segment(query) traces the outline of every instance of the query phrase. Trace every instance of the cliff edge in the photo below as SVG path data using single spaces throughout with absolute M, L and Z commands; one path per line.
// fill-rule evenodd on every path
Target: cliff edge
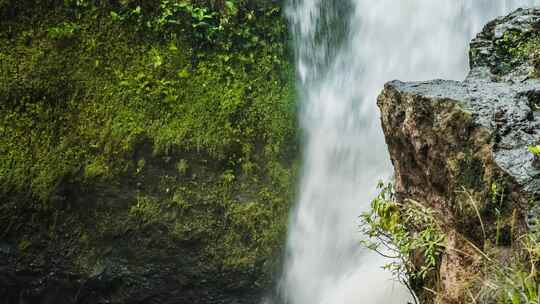
M 510 15 L 491 21 L 472 42 L 470 52 L 470 73 L 464 81 L 435 80 L 424 82 L 408 82 L 392 81 L 386 85 L 378 100 L 382 115 L 381 120 L 395 172 L 395 200 L 404 206 L 418 203 L 435 214 L 438 225 L 444 236 L 444 245 L 432 275 L 415 279 L 410 284 L 422 303 L 499 303 L 496 288 L 489 289 L 489 283 L 495 280 L 488 264 L 518 265 L 530 262 L 523 240 L 535 231 L 538 214 L 540 187 L 540 172 L 535 154 L 530 150 L 540 142 L 540 8 L 518 9 Z M 418 258 L 410 258 L 419 265 Z

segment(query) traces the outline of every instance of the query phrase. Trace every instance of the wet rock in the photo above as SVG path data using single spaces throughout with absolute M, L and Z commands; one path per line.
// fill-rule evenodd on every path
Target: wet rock
M 63 198 L 60 205 L 48 209 L 21 204 L 15 197 L 7 198 L 0 207 L 0 289 L 0 304 L 227 304 L 259 304 L 265 286 L 256 284 L 261 277 L 262 267 L 252 267 L 249 272 L 226 270 L 208 256 L 208 243 L 214 242 L 214 236 L 196 234 L 176 235 L 174 223 L 189 223 L 200 218 L 175 212 L 165 195 L 173 196 L 165 190 L 151 193 L 162 199 L 161 203 L 168 207 L 155 222 L 148 223 L 129 214 L 143 190 L 134 185 L 141 184 L 150 189 L 158 189 L 163 176 L 169 177 L 176 173 L 176 168 L 139 148 L 139 152 L 147 159 L 146 167 L 148 171 L 138 175 L 132 174 L 118 180 L 116 184 L 98 183 L 84 187 L 74 184 L 63 187 L 58 196 Z M 224 233 L 219 230 L 214 230 L 218 236 Z
M 395 188 L 398 199 L 404 202 L 411 199 L 437 210 L 444 230 L 450 243 L 439 265 L 441 282 L 426 282 L 427 287 L 437 291 L 439 296 L 431 300 L 436 303 L 467 303 L 466 287 L 480 268 L 478 254 L 470 244 L 483 248 L 490 243 L 502 251 L 527 230 L 538 216 L 536 206 L 540 191 L 540 171 L 528 146 L 537 144 L 540 140 L 540 114 L 538 110 L 540 79 L 535 78 L 535 62 L 523 54 L 535 47 L 534 41 L 540 36 L 540 9 L 520 9 L 509 15 L 489 23 L 471 43 L 470 73 L 463 82 L 440 80 L 406 83 L 394 80 L 386 85 L 378 100 L 382 115 L 382 124 L 395 172 Z M 505 238 L 495 239 L 495 222 L 512 223 L 513 227 L 503 227 Z M 505 197 L 499 202 L 493 201 L 496 196 Z M 468 258 L 459 252 L 468 252 Z M 480 230 L 481 225 L 486 226 L 485 231 Z M 471 199 L 477 206 L 471 206 Z

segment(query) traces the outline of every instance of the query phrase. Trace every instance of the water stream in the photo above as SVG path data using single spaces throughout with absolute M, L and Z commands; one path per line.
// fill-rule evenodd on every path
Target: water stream
M 421 80 L 437 78 L 463 79 L 468 70 L 468 43 L 488 20 L 522 6 L 540 4 L 538 0 L 335 0 L 289 0 L 287 15 L 291 22 L 297 59 L 298 85 L 301 98 L 300 122 L 305 138 L 303 169 L 297 205 L 291 217 L 284 272 L 279 289 L 283 301 L 288 304 L 347 304 L 351 303 L 382 304 L 405 303 L 409 297 L 405 289 L 393 280 L 381 267 L 385 263 L 383 259 L 361 248 L 358 216 L 365 210 L 376 193 L 376 184 L 381 179 L 389 179 L 392 171 L 381 130 L 376 102 L 376 97 L 385 82 L 393 79 L 410 80 Z

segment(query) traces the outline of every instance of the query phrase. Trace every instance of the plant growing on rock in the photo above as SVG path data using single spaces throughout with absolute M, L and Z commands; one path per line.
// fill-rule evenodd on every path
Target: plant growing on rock
M 115 297 L 117 302 L 155 289 L 168 274 L 163 270 L 166 263 L 185 282 L 209 282 L 203 286 L 190 283 L 189 289 L 199 296 L 230 297 L 230 289 L 252 293 L 268 286 L 276 267 L 286 229 L 288 205 L 293 196 L 296 148 L 294 72 L 286 46 L 288 32 L 278 2 L 181 0 L 144 1 L 134 0 L 106 1 L 69 0 L 48 2 L 0 0 L 0 194 L 0 226 L 7 227 L 1 233 L 10 242 L 20 244 L 22 259 L 43 261 L 43 270 L 52 266 L 48 259 L 59 257 L 65 270 L 83 280 L 93 275 L 88 261 L 111 258 L 123 269 L 138 269 L 129 273 L 137 282 L 122 285 Z M 141 269 L 156 268 L 151 279 Z M 34 264 L 26 263 L 24 268 L 33 273 Z M 163 16 L 163 27 L 155 26 Z M 42 250 L 32 244 L 46 244 Z M 52 235 L 59 240 L 46 242 Z M 24 223 L 24 231 L 18 229 L 19 223 Z M 138 258 L 123 259 L 127 254 Z M 44 285 L 53 278 L 43 278 Z
M 395 197 L 392 184 L 385 184 L 381 182 L 379 185 L 380 193 L 371 203 L 371 210 L 361 215 L 362 223 L 362 231 L 370 238 L 362 242 L 366 247 L 392 260 L 384 267 L 392 272 L 397 279 L 408 287 L 416 302 L 418 301 L 413 291 L 414 287 L 424 280 L 434 279 L 437 275 L 434 271 L 439 262 L 441 254 L 445 247 L 445 238 L 439 225 L 434 212 L 417 202 L 410 200 L 402 202 L 397 201 Z
M 475 294 L 471 293 L 471 300 L 475 303 L 518 304 L 535 304 L 540 303 L 540 280 L 538 269 L 540 258 L 540 239 L 537 233 L 531 232 L 522 236 L 520 244 L 523 249 L 523 257 L 513 256 L 509 261 L 503 262 L 499 261 L 494 255 L 483 252 L 480 252 L 484 259 L 485 267 L 483 270 L 483 282 L 480 282 L 481 287 L 480 291 Z
M 540 154 L 540 145 L 536 145 L 534 146 L 529 146 L 528 149 L 530 152 L 536 155 Z
M 540 166 L 540 145 L 532 145 L 528 147 L 528 151 L 532 153 L 534 156 L 534 164 L 537 168 L 538 167 Z

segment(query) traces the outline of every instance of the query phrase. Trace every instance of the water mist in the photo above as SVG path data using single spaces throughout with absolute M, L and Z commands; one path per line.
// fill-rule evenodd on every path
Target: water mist
M 371 200 L 376 194 L 376 185 L 379 180 L 390 178 L 392 170 L 381 129 L 375 98 L 385 82 L 393 79 L 408 80 L 421 80 L 440 78 L 462 80 L 468 71 L 467 51 L 469 42 L 485 23 L 496 16 L 505 14 L 518 7 L 540 4 L 540 1 L 467 0 L 291 0 L 286 11 L 293 31 L 301 106 L 300 122 L 305 138 L 303 168 L 297 204 L 291 216 L 284 269 L 278 289 L 282 299 L 286 304 L 347 304 L 351 303 L 382 304 L 405 303 L 410 297 L 404 287 L 392 280 L 391 275 L 380 268 L 386 261 L 360 246 L 359 215 L 368 208 Z

